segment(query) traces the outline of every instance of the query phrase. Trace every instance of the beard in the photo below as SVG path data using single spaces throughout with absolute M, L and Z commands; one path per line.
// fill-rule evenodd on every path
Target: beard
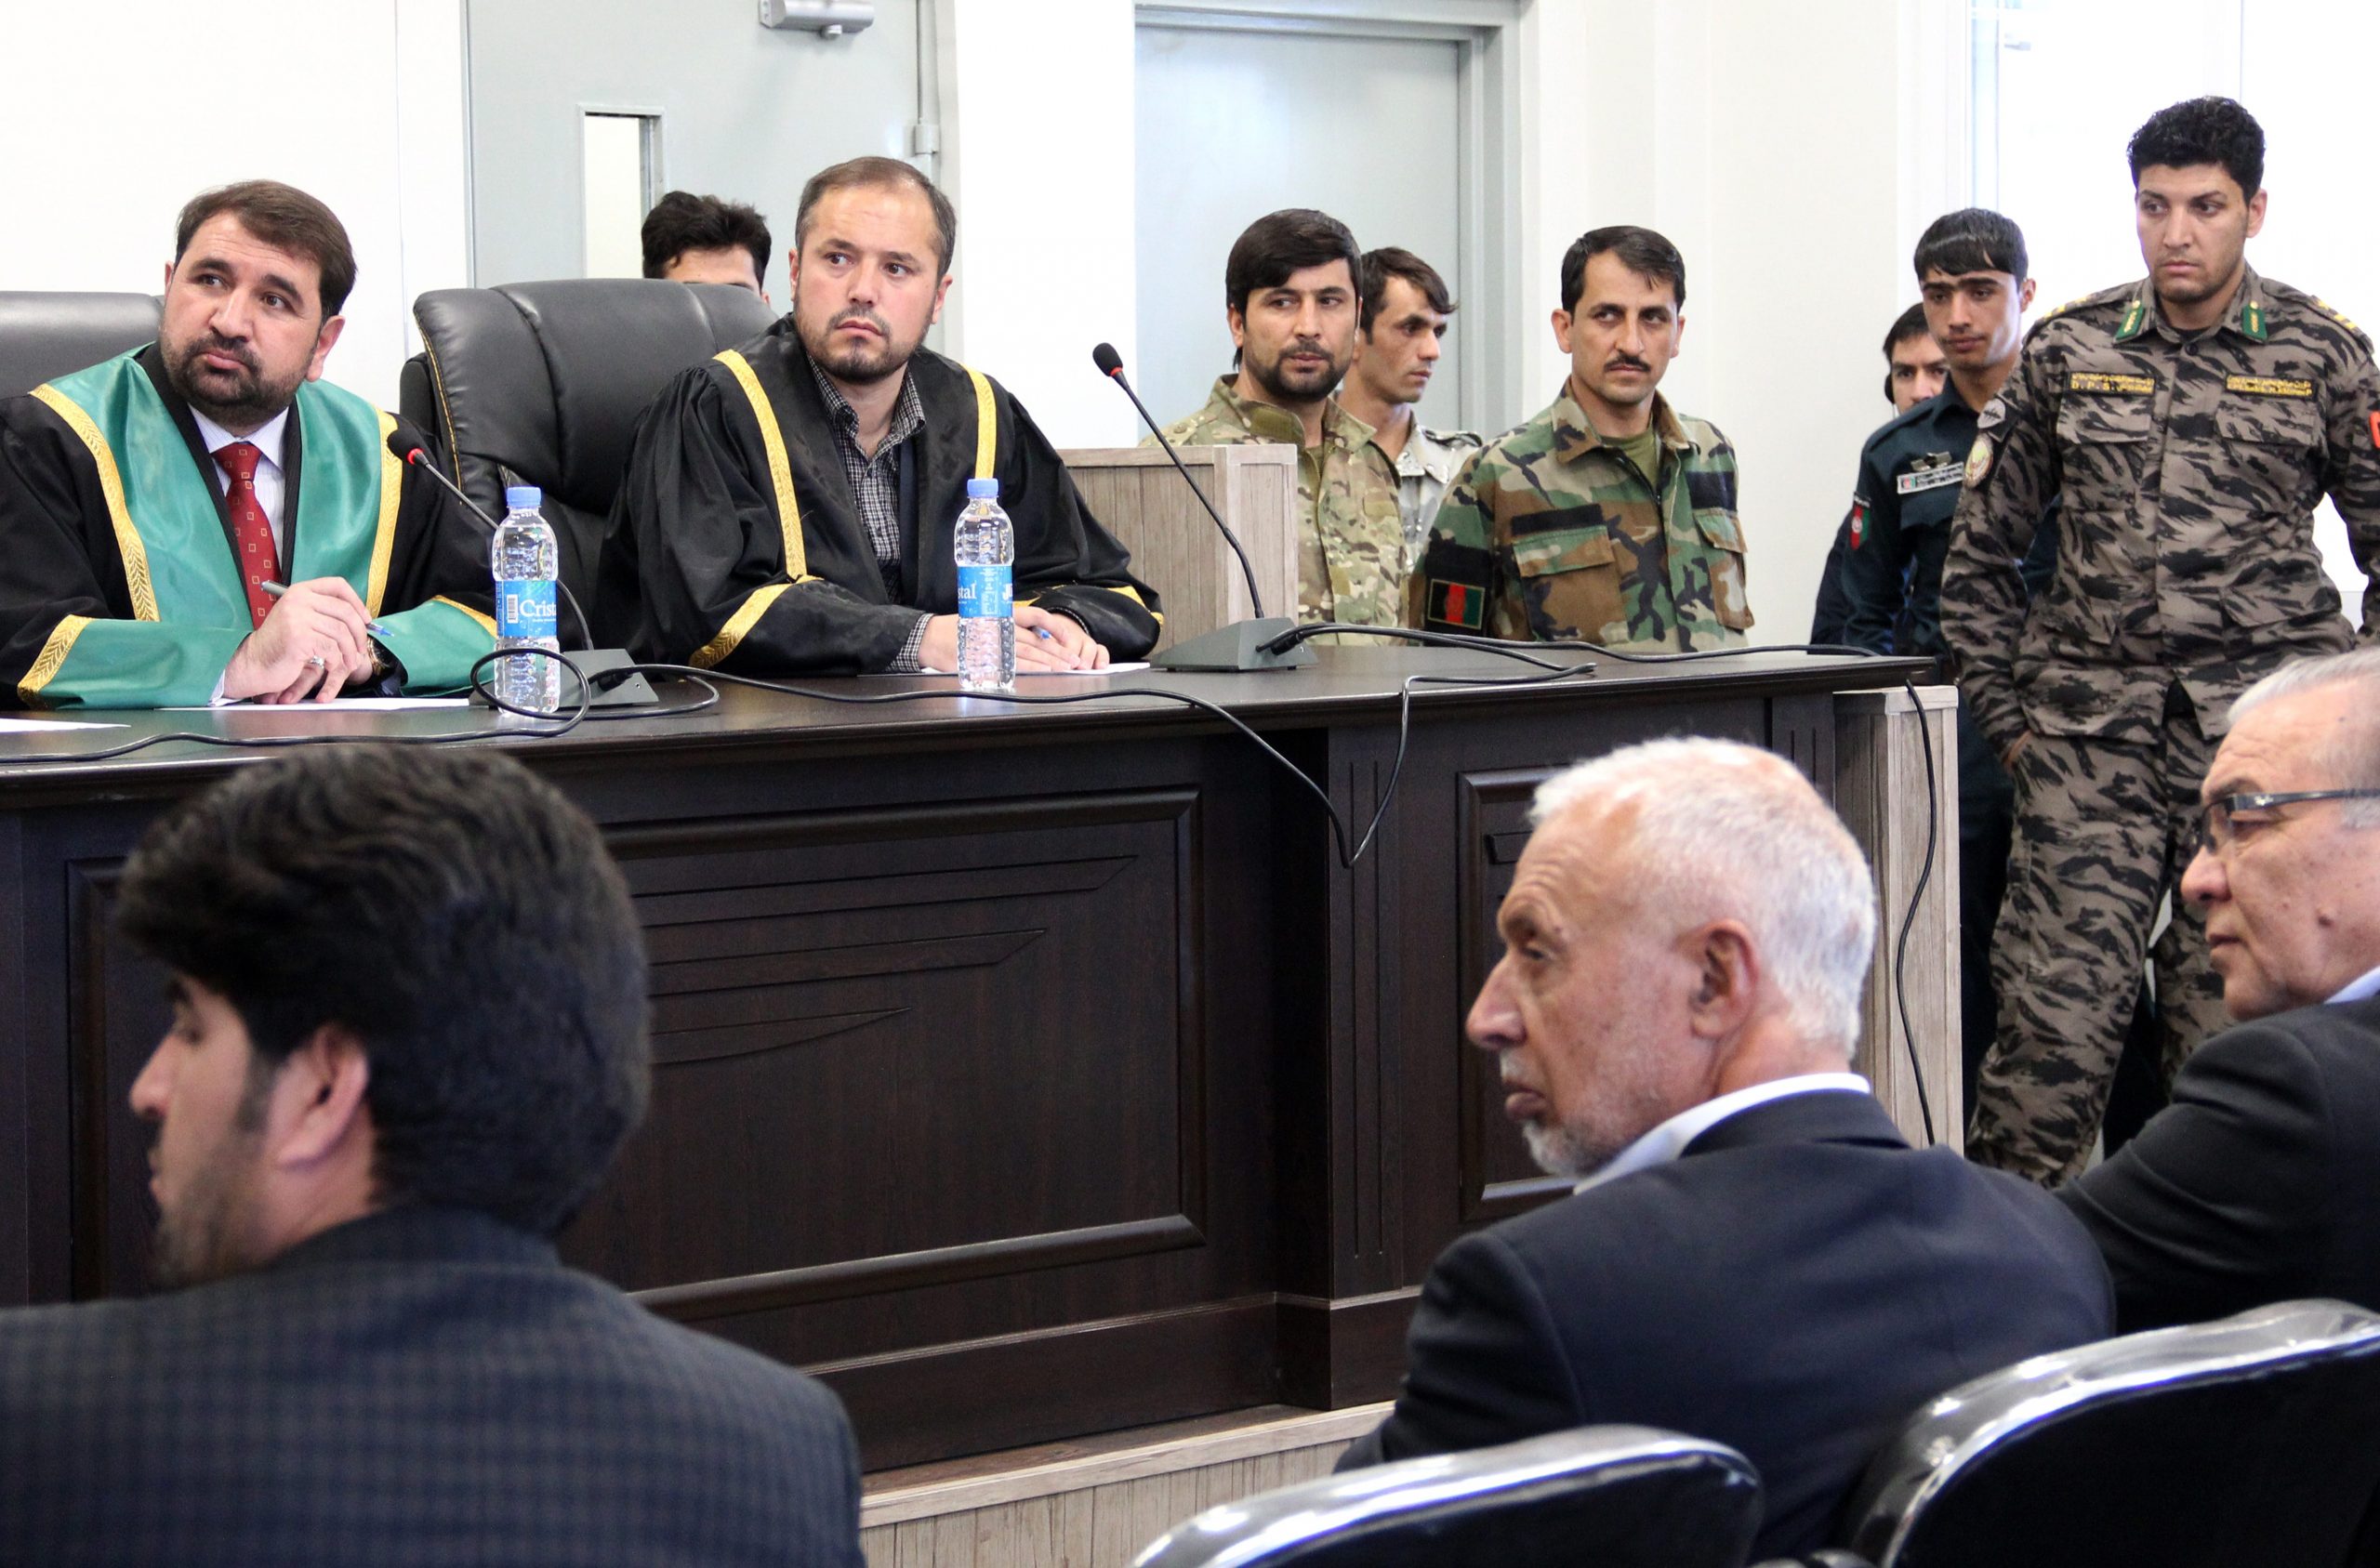
M 921 340 L 902 344 L 881 316 L 864 307 L 850 307 L 836 315 L 815 333 L 797 319 L 797 335 L 813 362 L 832 377 L 854 385 L 872 385 L 902 372 Z M 852 321 L 866 322 L 882 336 L 875 341 L 835 338 L 835 329 Z
M 165 346 L 165 366 L 168 382 L 188 405 L 233 432 L 258 428 L 289 406 L 305 376 L 302 366 L 284 382 L 267 377 L 250 345 L 223 338 L 210 332 L 187 343 Z M 243 369 L 228 373 L 202 363 L 201 356 L 211 351 L 237 357 Z
M 253 1206 L 253 1179 L 261 1148 L 266 1096 L 256 1089 L 270 1090 L 270 1078 L 252 1087 L 229 1129 L 190 1177 L 169 1209 L 162 1206 L 152 1242 L 151 1272 L 155 1285 L 167 1290 L 200 1285 L 243 1272 L 258 1262 L 246 1235 Z
M 1250 376 L 1274 398 L 1288 402 L 1316 402 L 1329 395 L 1341 385 L 1353 360 L 1352 346 L 1345 356 L 1335 360 L 1321 346 L 1297 342 L 1268 362 L 1247 356 L 1243 362 Z M 1316 352 L 1322 356 L 1320 363 L 1292 363 L 1289 357 L 1291 351 Z
M 1577 1128 L 1558 1123 L 1542 1124 L 1532 1122 L 1522 1127 L 1524 1140 L 1533 1161 L 1547 1174 L 1579 1181 L 1605 1167 L 1620 1151 L 1620 1147 L 1606 1147 L 1606 1141 Z

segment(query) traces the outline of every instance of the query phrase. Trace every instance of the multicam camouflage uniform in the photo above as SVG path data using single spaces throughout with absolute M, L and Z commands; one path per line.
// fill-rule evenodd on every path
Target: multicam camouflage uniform
M 2106 291 L 2054 312 L 2032 330 L 2017 372 L 1981 415 L 1943 575 L 1940 615 L 1964 694 L 1983 736 L 2004 755 L 2016 743 L 2016 837 L 2008 898 L 1995 934 L 1994 978 L 2003 1000 L 1998 1038 L 1981 1074 L 1967 1150 L 1977 1158 L 2052 1184 L 2081 1170 L 2097 1130 L 2156 910 L 2194 851 L 2197 791 L 2233 697 L 2284 660 L 2345 649 L 2352 639 L 2312 539 L 2310 511 L 2326 492 L 2347 521 L 2355 560 L 2369 574 L 2380 561 L 2380 381 L 2365 335 L 2308 295 L 2249 273 L 2218 325 L 2187 336 L 2166 323 L 2148 282 Z M 2181 897 L 2155 955 L 2168 1080 L 2197 1042 L 2225 1021 L 2197 908 Z M 2016 569 L 2046 495 L 2062 494 L 2064 519 L 2052 584 L 2029 611 Z M 2380 591 L 2365 597 L 2364 638 L 2380 635 Z
M 1652 412 L 1663 453 L 1658 489 L 1596 434 L 1567 381 L 1554 403 L 1527 423 L 1488 443 L 1463 467 L 1440 507 L 1409 593 L 1418 626 L 1517 639 L 1582 639 L 1626 651 L 1667 652 L 1741 646 L 1753 618 L 1745 595 L 1744 544 L 1738 520 L 1735 451 L 1714 426 L 1677 416 L 1657 393 Z
M 1165 438 L 1177 447 L 1267 442 L 1298 446 L 1300 499 L 1311 525 L 1301 539 L 1298 620 L 1308 623 L 1330 622 L 1389 626 L 1402 626 L 1406 551 L 1400 521 L 1395 471 L 1386 455 L 1372 442 L 1370 428 L 1343 410 L 1334 397 L 1326 402 L 1319 446 L 1304 448 L 1302 424 L 1287 410 L 1237 397 L 1231 376 L 1220 377 L 1203 409 L 1165 428 Z

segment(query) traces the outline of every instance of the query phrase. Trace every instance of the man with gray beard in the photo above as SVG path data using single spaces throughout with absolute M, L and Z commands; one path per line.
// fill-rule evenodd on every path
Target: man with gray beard
M 1342 1460 L 1342 1468 L 1507 1442 L 1586 1424 L 1641 1423 L 1720 1441 L 1746 1454 L 1764 1479 L 1765 1510 L 1755 1557 L 1814 1550 L 1874 1451 L 1924 1401 L 1963 1380 L 2108 1333 L 2112 1293 L 2087 1235 L 2044 1192 L 1942 1149 L 1911 1151 L 1851 1066 L 1876 920 L 1871 875 L 1852 837 L 1806 781 L 1779 757 L 1729 742 L 1672 739 L 1632 747 L 1562 772 L 1539 788 L 1530 840 L 1498 916 L 1506 949 L 1468 1017 L 1471 1040 L 1499 1057 L 1511 1115 L 1545 1169 L 1580 1179 L 1573 1195 L 1458 1241 L 1432 1267 L 1410 1330 L 1408 1377 L 1392 1415 Z

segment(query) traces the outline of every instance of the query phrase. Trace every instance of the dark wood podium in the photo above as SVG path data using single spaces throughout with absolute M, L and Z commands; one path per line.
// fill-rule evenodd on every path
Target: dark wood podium
M 1023 709 L 957 698 L 868 708 L 732 689 L 709 715 L 588 725 L 557 741 L 502 741 L 602 822 L 639 901 L 652 955 L 654 1083 L 651 1113 L 612 1179 L 562 1238 L 565 1255 L 671 1315 L 820 1373 L 847 1401 L 872 1469 L 1273 1402 L 1333 1407 L 1393 1393 L 1414 1288 L 1448 1240 L 1560 1190 L 1538 1176 L 1500 1113 L 1489 1064 L 1461 1043 L 1462 1011 L 1497 951 L 1492 915 L 1524 838 L 1529 791 L 1554 766 L 1670 732 L 1727 736 L 1781 751 L 1832 792 L 1835 692 L 1897 686 L 1910 663 L 1750 654 L 1675 666 L 1605 665 L 1593 678 L 1532 688 L 1416 688 L 1405 764 L 1376 843 L 1344 870 L 1319 806 L 1281 766 L 1221 720 L 1155 697 Z M 147 1136 L 124 1097 L 166 1021 L 162 975 L 111 937 L 108 916 L 120 863 L 147 822 L 182 795 L 265 755 L 169 744 L 113 763 L 11 761 L 169 729 L 420 734 L 488 725 L 481 714 L 294 715 L 245 710 L 105 716 L 125 729 L 0 740 L 0 1303 L 86 1298 L 144 1288 Z M 1360 830 L 1390 786 L 1406 676 L 1517 674 L 1502 660 L 1432 651 L 1329 649 L 1312 672 L 1025 682 L 1035 696 L 1161 683 L 1228 706 L 1318 785 Z M 881 678 L 816 683 L 855 696 L 921 685 Z

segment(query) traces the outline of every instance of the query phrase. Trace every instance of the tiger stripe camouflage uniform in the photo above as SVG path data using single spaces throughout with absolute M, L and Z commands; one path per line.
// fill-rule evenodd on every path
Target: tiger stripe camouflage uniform
M 1967 1146 L 1974 1157 L 2054 1185 L 2082 1168 L 2100 1122 L 2155 913 L 2196 850 L 2197 791 L 2234 696 L 2287 659 L 2344 650 L 2352 639 L 2312 537 L 2310 511 L 2326 493 L 2347 521 L 2355 562 L 2369 576 L 2380 562 L 2380 383 L 2364 334 L 2309 296 L 2249 272 L 2216 326 L 2186 336 L 2167 323 L 2148 281 L 2088 296 L 2038 323 L 2011 381 L 1981 415 L 1942 579 L 1941 620 L 1976 725 L 2003 756 L 2016 744 L 2016 840 L 1992 969 L 2003 1001 L 1999 1035 L 1981 1073 Z M 2155 953 L 2166 1079 L 2224 1017 L 2199 909 L 2176 894 L 2174 919 Z M 2016 571 L 2044 499 L 2060 493 L 2064 514 L 2052 584 L 2030 610 Z M 2380 591 L 2364 598 L 2363 638 L 2380 633 Z
M 1567 381 L 1556 401 L 1535 418 L 1488 443 L 1466 463 L 1441 504 L 1408 594 L 1415 623 L 1430 629 L 1481 633 L 1510 640 L 1580 639 L 1624 651 L 1667 652 L 1742 646 L 1753 618 L 1746 598 L 1743 540 L 1738 518 L 1735 454 L 1719 429 L 1704 421 L 1679 417 L 1657 393 L 1652 415 L 1663 453 L 1658 488 L 1595 431 Z
M 1270 442 L 1298 447 L 1300 511 L 1308 524 L 1300 537 L 1298 620 L 1306 623 L 1336 622 L 1366 626 L 1402 626 L 1406 560 L 1396 468 L 1373 441 L 1371 428 L 1345 412 L 1335 397 L 1325 401 L 1320 445 L 1305 448 L 1302 421 L 1285 409 L 1238 397 L 1232 376 L 1223 376 L 1203 409 L 1165 428 L 1165 439 L 1177 447 Z

